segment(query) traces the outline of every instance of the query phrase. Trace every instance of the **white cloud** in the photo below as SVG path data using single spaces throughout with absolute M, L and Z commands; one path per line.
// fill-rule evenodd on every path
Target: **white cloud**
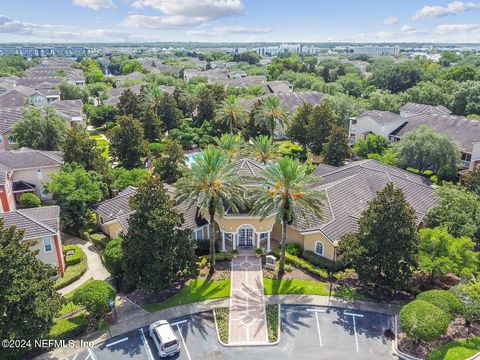
M 112 9 L 116 8 L 116 6 L 113 2 L 112 0 L 73 0 L 73 4 L 90 8 L 94 10 L 107 9 Z
M 247 27 L 239 26 L 227 26 L 225 27 L 219 27 L 208 30 L 193 30 L 187 31 L 187 34 L 198 36 L 205 36 L 209 37 L 222 36 L 228 34 L 260 34 L 272 32 L 272 28 L 268 27 L 251 28 Z
M 130 15 L 126 17 L 122 23 L 123 26 L 130 27 L 165 28 L 186 27 L 200 25 L 212 20 L 240 14 L 244 11 L 244 6 L 241 0 L 144 0 L 137 0 L 131 5 L 136 9 L 142 9 L 148 7 L 159 11 L 164 15 L 158 16 L 136 15 Z
M 399 23 L 400 19 L 396 17 L 389 17 L 385 19 L 384 19 L 382 23 L 385 25 L 394 25 L 398 23 Z
M 400 30 L 403 32 L 411 32 L 416 31 L 414 30 L 416 29 L 411 26 L 407 24 L 406 24 L 402 26 Z
M 446 34 L 454 32 L 466 32 L 474 30 L 480 29 L 480 24 L 443 24 L 445 25 L 440 25 L 436 27 L 434 32 L 438 34 Z
M 441 6 L 425 6 L 418 10 L 412 18 L 412 20 L 418 20 L 424 18 L 430 17 L 435 18 L 441 17 L 449 15 L 453 15 L 471 10 L 476 8 L 480 8 L 480 3 L 468 2 L 457 1 L 453 1 L 445 7 Z
M 23 35 L 31 35 L 33 32 L 31 28 L 27 24 L 0 14 L 0 33 L 16 34 Z

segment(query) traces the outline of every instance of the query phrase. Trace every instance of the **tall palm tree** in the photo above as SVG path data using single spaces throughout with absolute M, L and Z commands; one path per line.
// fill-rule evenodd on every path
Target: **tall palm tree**
M 245 190 L 242 184 L 242 178 L 238 176 L 234 163 L 220 152 L 219 149 L 213 146 L 208 146 L 192 165 L 191 170 L 175 184 L 176 190 L 176 199 L 177 203 L 189 202 L 189 206 L 198 206 L 200 216 L 209 220 L 210 248 L 210 272 L 213 273 L 215 264 L 215 234 L 214 221 L 215 215 L 222 217 L 228 209 L 234 213 L 238 213 L 244 206 L 244 196 Z
M 255 121 L 257 125 L 262 125 L 266 127 L 270 131 L 272 139 L 274 139 L 274 133 L 276 127 L 284 127 L 288 122 L 288 112 L 282 105 L 279 98 L 275 96 L 268 96 L 263 102 L 255 114 Z
M 324 201 L 324 195 L 322 192 L 312 189 L 313 183 L 318 180 L 314 176 L 306 174 L 306 168 L 297 161 L 285 156 L 277 163 L 267 167 L 263 172 L 264 176 L 259 179 L 260 186 L 254 189 L 254 197 L 255 201 L 252 208 L 252 213 L 259 215 L 263 218 L 275 213 L 277 222 L 281 224 L 282 233 L 281 242 L 280 273 L 284 272 L 287 227 L 288 223 L 294 221 L 300 217 L 308 219 L 312 216 L 322 217 L 322 208 Z
M 246 117 L 246 114 L 244 109 L 238 100 L 236 96 L 232 95 L 228 95 L 222 102 L 220 106 L 216 112 L 216 117 L 218 122 L 229 125 L 230 133 L 233 134 L 234 127 L 241 126 Z
M 265 135 L 261 135 L 255 138 L 254 138 L 250 146 L 249 152 L 255 159 L 265 164 L 270 160 L 270 161 L 278 158 L 280 153 L 279 154 L 278 146 L 271 137 Z
M 219 138 L 213 138 L 217 146 L 223 154 L 231 159 L 237 158 L 242 152 L 245 147 L 245 143 L 243 139 L 240 135 L 235 135 L 227 133 L 228 134 L 224 134 Z

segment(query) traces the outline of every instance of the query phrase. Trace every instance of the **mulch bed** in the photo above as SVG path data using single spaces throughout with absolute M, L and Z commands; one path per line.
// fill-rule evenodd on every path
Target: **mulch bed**
M 480 336 L 480 322 L 473 323 L 470 327 L 467 327 L 463 318 L 458 318 L 451 322 L 445 335 L 436 340 L 429 342 L 420 342 L 407 338 L 404 333 L 400 333 L 398 345 L 399 349 L 404 352 L 421 358 L 426 358 L 430 352 L 434 351 L 439 347 L 453 341 L 471 337 Z

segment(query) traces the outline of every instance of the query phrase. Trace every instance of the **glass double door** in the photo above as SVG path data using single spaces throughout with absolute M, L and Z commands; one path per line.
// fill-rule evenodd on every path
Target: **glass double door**
M 254 240 L 254 233 L 252 228 L 240 228 L 238 234 L 238 246 L 249 247 L 253 246 Z

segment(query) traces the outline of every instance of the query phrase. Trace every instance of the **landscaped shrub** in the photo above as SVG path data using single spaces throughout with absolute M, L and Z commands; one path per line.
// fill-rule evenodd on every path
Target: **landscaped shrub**
M 90 234 L 89 237 L 90 241 L 100 250 L 104 250 L 107 244 L 109 239 L 108 238 L 105 234 L 101 233 Z
M 444 311 L 435 305 L 423 300 L 414 300 L 403 307 L 400 313 L 401 325 L 407 336 L 416 340 L 425 341 L 430 341 L 436 339 L 446 333 L 450 320 L 450 316 Z
M 66 245 L 63 247 L 63 251 L 65 258 L 65 262 L 67 266 L 71 266 L 77 264 L 81 262 L 83 256 L 85 255 L 83 251 L 79 246 L 75 245 Z
M 199 240 L 195 241 L 195 243 L 196 247 L 195 252 L 197 255 L 198 256 L 208 255 L 209 254 L 210 246 L 210 241 L 207 239 L 202 239 L 204 240 Z
M 480 337 L 471 337 L 473 338 L 468 338 L 451 342 L 444 345 L 440 347 L 433 352 L 428 355 L 428 360 L 452 360 L 467 359 L 471 357 L 480 352 Z
M 232 259 L 234 254 L 226 252 L 221 252 L 219 253 L 215 253 L 215 258 L 216 262 L 221 261 L 227 261 Z
M 72 300 L 75 304 L 84 306 L 90 313 L 99 317 L 109 311 L 109 301 L 115 299 L 115 290 L 109 283 L 99 280 L 95 280 L 88 283 L 75 291 Z
M 110 241 L 106 246 L 103 255 L 104 255 L 105 265 L 107 269 L 111 274 L 116 275 L 120 274 L 122 271 L 122 262 L 123 258 L 122 247 L 122 239 L 123 238 L 119 237 L 115 239 Z
M 87 259 L 85 255 L 83 255 L 80 262 L 78 264 L 67 266 L 65 273 L 63 278 L 60 278 L 55 281 L 54 288 L 58 290 L 68 285 L 81 278 L 88 269 Z
M 301 257 L 303 250 L 303 249 L 299 244 L 295 243 L 287 243 L 286 246 L 286 252 L 287 252 L 292 255 L 299 257 Z
M 304 270 L 308 272 L 312 275 L 321 278 L 328 278 L 328 272 L 324 269 L 318 267 L 306 260 L 290 254 L 286 252 L 285 257 L 286 262 L 291 264 L 295 267 Z M 278 257 L 280 256 L 280 249 L 276 249 L 271 252 Z
M 409 168 L 408 166 L 406 170 L 410 172 L 415 174 L 419 174 L 420 173 L 419 169 L 414 168 L 410 167 Z
M 332 269 L 333 261 L 322 256 L 320 256 L 311 251 L 307 250 L 303 252 L 303 258 L 315 265 L 326 269 L 330 271 Z M 335 262 L 334 271 L 335 271 L 343 269 L 345 266 L 342 261 L 337 261 Z
M 53 339 L 61 340 L 62 339 L 70 339 L 79 335 L 83 334 L 87 328 L 88 324 L 88 316 L 84 313 L 82 313 L 70 318 L 57 320 L 54 325 L 50 331 L 49 337 Z
M 157 156 L 161 154 L 163 150 L 164 146 L 164 144 L 160 143 L 149 143 L 148 147 L 150 151 L 152 154 L 153 155 Z
M 463 304 L 461 300 L 451 292 L 444 290 L 430 290 L 419 294 L 417 297 L 418 300 L 422 300 L 430 303 L 437 306 L 451 316 L 452 319 L 461 313 L 463 309 Z
M 20 196 L 20 197 L 19 201 L 22 208 L 32 208 L 39 207 L 41 206 L 41 202 L 40 198 L 35 195 L 31 193 L 25 193 Z

